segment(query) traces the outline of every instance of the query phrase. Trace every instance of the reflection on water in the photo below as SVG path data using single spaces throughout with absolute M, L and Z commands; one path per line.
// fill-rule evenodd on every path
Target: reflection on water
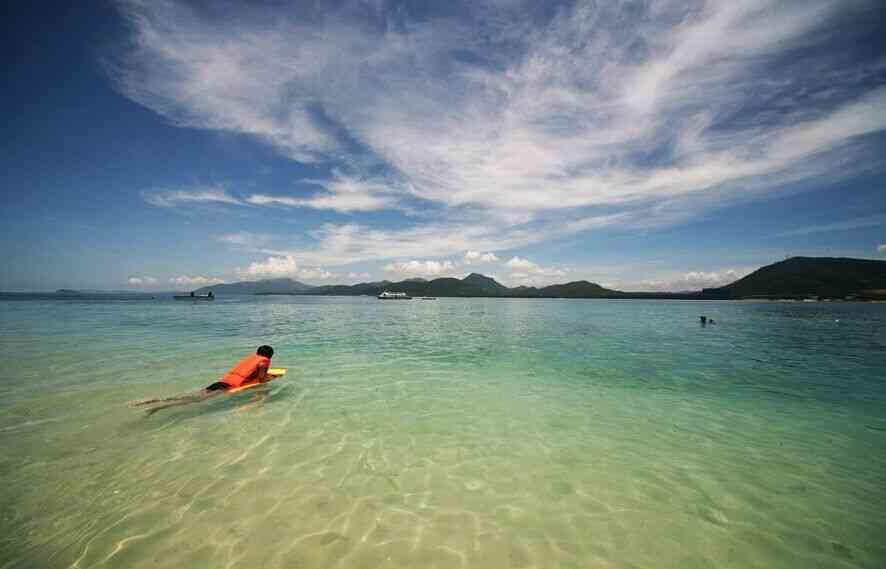
M 153 302 L 0 302 L 2 361 L 17 362 L 16 376 L 0 379 L 0 473 L 3 477 L 0 567 L 481 567 L 877 567 L 884 561 L 886 433 L 882 417 L 886 307 L 873 305 L 441 299 L 437 302 L 381 303 L 369 298 L 222 298 L 211 306 Z M 191 391 L 214 381 L 232 362 L 262 342 L 276 348 L 275 366 L 291 368 L 287 379 L 247 392 L 146 416 L 125 406 L 129 400 Z M 700 328 L 699 313 L 714 316 L 718 326 Z

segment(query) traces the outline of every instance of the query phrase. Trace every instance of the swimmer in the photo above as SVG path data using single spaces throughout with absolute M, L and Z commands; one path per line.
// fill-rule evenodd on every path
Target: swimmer
M 229 390 L 253 383 L 264 383 L 272 378 L 267 374 L 275 350 L 270 346 L 264 345 L 259 347 L 254 355 L 250 355 L 244 358 L 233 367 L 218 381 L 198 391 L 180 396 L 168 398 L 143 400 L 129 403 L 131 407 L 139 407 L 151 405 L 157 405 L 147 409 L 148 416 L 162 409 L 204 401 Z

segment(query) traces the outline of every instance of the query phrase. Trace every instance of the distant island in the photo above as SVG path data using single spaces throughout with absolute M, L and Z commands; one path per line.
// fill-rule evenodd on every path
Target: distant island
M 792 257 L 783 261 L 768 265 L 726 286 L 691 292 L 629 292 L 607 289 L 597 284 L 583 280 L 537 288 L 522 286 L 509 288 L 489 277 L 474 272 L 463 279 L 451 278 L 439 278 L 431 280 L 416 278 L 397 282 L 383 281 L 344 285 L 313 286 L 286 278 L 242 282 L 204 287 L 194 292 L 201 295 L 213 291 L 217 296 L 226 294 L 352 296 L 370 295 L 375 296 L 386 290 L 406 293 L 411 296 L 452 297 L 632 299 L 723 300 L 756 299 L 781 299 L 886 300 L 886 261 L 843 258 Z
M 297 294 L 306 293 L 317 288 L 289 278 L 278 278 L 255 281 L 245 281 L 233 283 L 208 286 L 195 290 L 195 294 L 206 294 L 210 291 L 217 295 L 220 294 Z

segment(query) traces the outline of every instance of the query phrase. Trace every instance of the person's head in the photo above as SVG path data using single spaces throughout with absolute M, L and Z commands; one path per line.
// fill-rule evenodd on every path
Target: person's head
M 273 357 L 274 351 L 272 347 L 267 345 L 262 345 L 257 349 L 256 353 L 257 355 L 269 358 L 269 359 Z

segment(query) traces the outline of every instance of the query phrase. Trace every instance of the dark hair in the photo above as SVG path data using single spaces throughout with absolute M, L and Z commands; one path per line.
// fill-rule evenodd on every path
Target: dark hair
M 273 358 L 274 351 L 272 347 L 267 345 L 261 345 L 257 350 L 256 354 L 262 356 L 269 358 Z

